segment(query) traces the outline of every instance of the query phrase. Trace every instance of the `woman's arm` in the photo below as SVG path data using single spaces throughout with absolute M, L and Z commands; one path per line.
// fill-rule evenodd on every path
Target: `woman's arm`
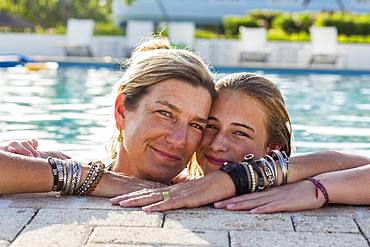
M 304 180 L 299 182 L 277 187 L 264 192 L 249 194 L 214 203 L 215 208 L 225 208 L 229 210 L 251 210 L 250 213 L 270 213 L 284 211 L 295 211 L 318 208 L 324 205 L 325 199 L 322 193 L 318 190 L 318 197 L 316 197 L 316 189 L 312 182 L 307 180 Z M 329 198 L 329 203 L 333 203 L 357 205 L 370 205 L 370 164 L 363 166 L 345 170 L 326 173 L 314 177 L 320 180 L 328 192 Z
M 20 193 L 51 192 L 53 185 L 53 179 L 52 170 L 47 160 L 38 158 L 23 156 L 2 151 L 0 151 L 0 194 Z M 106 172 L 92 194 L 92 195 L 97 196 L 110 197 L 119 195 L 147 188 L 157 188 L 165 185 L 163 185 L 157 182 L 148 181 L 121 174 L 110 172 Z M 83 166 L 81 182 L 84 181 L 87 176 L 89 170 L 89 166 Z

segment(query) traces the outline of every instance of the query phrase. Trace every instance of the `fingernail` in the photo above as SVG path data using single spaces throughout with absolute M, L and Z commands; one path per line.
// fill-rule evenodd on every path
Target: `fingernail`
M 259 210 L 253 209 L 249 211 L 251 214 L 255 214 L 259 212 L 257 211 Z
M 235 207 L 237 205 L 234 203 L 229 203 L 231 204 L 227 204 L 226 207 L 227 209 L 231 209 Z

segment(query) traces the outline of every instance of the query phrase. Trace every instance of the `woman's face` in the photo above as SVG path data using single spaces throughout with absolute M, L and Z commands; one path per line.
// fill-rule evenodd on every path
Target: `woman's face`
M 206 126 L 208 116 L 211 106 L 211 97 L 209 93 L 206 89 L 199 87 L 194 87 L 187 83 L 175 79 L 171 79 L 152 86 L 148 92 L 138 103 L 137 107 L 133 111 L 128 111 L 123 106 L 122 115 L 116 113 L 117 124 L 120 124 L 123 132 L 123 146 L 119 155 L 118 160 L 122 168 L 125 168 L 120 171 L 140 178 L 168 183 L 174 177 L 184 169 L 198 146 L 202 137 L 202 133 Z M 120 104 L 123 105 L 123 98 Z
M 220 92 L 219 96 L 213 104 L 211 110 L 208 120 L 208 124 L 203 134 L 202 140 L 197 152 L 197 160 L 203 170 L 204 174 L 208 174 L 219 169 L 225 162 L 240 162 L 246 154 L 252 153 L 257 157 L 261 157 L 268 151 L 267 146 L 268 139 L 266 127 L 266 116 L 264 108 L 259 102 L 244 93 L 230 90 L 225 90 Z

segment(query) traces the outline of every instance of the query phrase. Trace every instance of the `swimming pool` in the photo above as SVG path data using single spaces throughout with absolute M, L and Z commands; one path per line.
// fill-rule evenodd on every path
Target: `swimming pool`
M 29 72 L 20 68 L 0 69 L 0 144 L 6 143 L 11 139 L 37 138 L 40 142 L 40 149 L 47 149 L 60 150 L 77 158 L 86 157 L 96 159 L 105 157 L 104 146 L 111 134 L 107 127 L 111 125 L 109 119 L 112 109 L 113 100 L 111 96 L 112 87 L 119 78 L 122 72 L 117 68 L 109 66 L 63 65 L 58 70 L 50 71 Z M 269 70 L 248 69 L 248 71 L 260 73 L 275 81 L 284 94 L 289 112 L 292 118 L 296 152 L 301 153 L 332 149 L 370 155 L 370 73 L 353 73 L 308 71 Z M 239 72 L 243 69 L 217 68 L 217 77 L 233 72 Z

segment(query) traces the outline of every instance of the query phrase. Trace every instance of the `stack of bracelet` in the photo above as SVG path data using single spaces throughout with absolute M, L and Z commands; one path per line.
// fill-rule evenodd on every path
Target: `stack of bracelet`
M 238 163 L 225 163 L 219 170 L 226 172 L 232 179 L 236 189 L 236 194 L 238 195 L 255 192 L 262 191 L 268 188 L 278 186 L 278 167 L 279 164 L 282 175 L 282 184 L 286 184 L 287 182 L 289 161 L 288 157 L 284 151 L 273 150 L 271 155 L 266 155 L 259 159 L 254 160 L 253 154 L 250 154 L 244 157 L 242 161 Z M 265 177 L 267 180 L 267 184 L 265 184 Z M 277 166 L 275 161 L 279 161 Z
M 82 164 L 76 161 L 66 160 L 62 160 L 49 157 L 48 160 L 49 164 L 51 165 L 53 177 L 53 186 L 52 191 L 59 192 L 63 194 L 70 195 L 87 195 L 91 193 L 95 188 L 100 180 L 104 172 L 104 164 L 99 161 L 90 163 L 90 168 L 87 176 L 80 186 L 81 179 L 82 175 Z

